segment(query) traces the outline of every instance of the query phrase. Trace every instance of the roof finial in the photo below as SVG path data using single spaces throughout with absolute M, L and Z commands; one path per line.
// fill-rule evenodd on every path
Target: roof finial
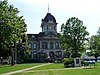
M 49 2 L 48 4 L 48 14 L 49 12 Z

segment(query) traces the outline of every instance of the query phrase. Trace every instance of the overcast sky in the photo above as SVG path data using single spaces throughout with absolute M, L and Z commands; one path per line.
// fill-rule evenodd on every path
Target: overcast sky
M 83 21 L 84 26 L 88 27 L 87 28 L 87 30 L 90 34 L 91 35 L 95 35 L 100 26 L 100 0 L 8 0 L 9 2 L 9 4 L 13 4 L 16 8 L 18 8 L 20 12 L 19 15 L 23 15 L 26 23 L 27 25 L 27 33 L 31 33 L 36 34 L 37 32 L 37 34 L 42 31 L 41 26 L 40 28 L 41 24 L 41 19 L 43 19 L 45 17 L 48 12 L 48 2 L 49 4 L 49 12 L 55 17 L 58 24 L 57 29 L 58 33 L 60 30 L 60 26 L 61 28 L 62 23 L 66 23 L 67 20 L 72 17 L 76 17 Z

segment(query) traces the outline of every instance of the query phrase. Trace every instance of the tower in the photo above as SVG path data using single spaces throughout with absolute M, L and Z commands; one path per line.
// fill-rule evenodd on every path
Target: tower
M 52 14 L 51 16 L 51 13 L 47 13 L 44 19 L 42 19 L 41 28 L 42 26 L 42 32 L 47 33 L 51 33 L 49 32 L 53 33 L 57 33 L 57 23 L 55 18 Z
M 49 4 L 48 7 L 48 12 L 44 18 L 42 20 L 41 26 L 42 30 L 43 31 L 38 34 L 28 34 L 28 44 L 30 48 L 30 53 L 32 57 L 32 59 L 36 59 L 34 60 L 39 59 L 41 59 L 39 58 L 43 56 L 41 56 L 38 58 L 36 57 L 40 56 L 37 54 L 42 53 L 46 53 L 47 55 L 46 59 L 47 58 L 51 60 L 51 61 L 55 61 L 57 59 L 62 59 L 62 56 L 63 52 L 60 46 L 59 37 L 59 33 L 57 33 L 57 26 L 58 22 L 57 24 L 55 17 L 50 13 L 49 12 Z

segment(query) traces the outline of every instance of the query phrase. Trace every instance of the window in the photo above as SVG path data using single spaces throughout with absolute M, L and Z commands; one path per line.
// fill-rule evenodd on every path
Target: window
M 42 49 L 46 48 L 44 46 L 44 42 L 42 42 L 41 45 L 42 45 Z
M 48 48 L 48 44 L 49 43 L 45 42 L 40 43 L 42 44 L 42 49 L 47 49 Z
M 33 43 L 33 49 L 36 49 L 37 48 L 37 44 L 35 43 Z
M 54 31 L 56 31 L 56 26 L 54 26 Z
M 47 26 L 44 26 L 44 31 L 47 31 Z
M 62 56 L 62 52 L 60 51 L 56 51 L 56 56 L 57 58 L 61 58 Z
M 45 47 L 47 50 L 48 46 L 48 43 L 46 41 L 45 43 Z
M 59 43 L 57 41 L 55 44 L 55 48 L 58 49 L 59 47 Z
M 76 59 L 76 64 L 79 64 L 79 59 Z
M 27 44 L 29 45 L 29 49 L 32 49 L 32 44 L 31 43 Z
M 30 37 L 34 38 L 36 36 L 33 35 Z
M 49 27 L 49 31 L 52 31 L 52 27 L 50 25 Z
M 50 42 L 50 49 L 53 49 L 53 42 Z
M 47 31 L 48 29 L 48 24 L 47 26 Z

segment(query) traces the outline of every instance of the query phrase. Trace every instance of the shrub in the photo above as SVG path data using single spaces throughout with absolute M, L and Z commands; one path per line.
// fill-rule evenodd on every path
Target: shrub
M 63 61 L 64 65 L 67 61 L 68 63 L 68 58 L 64 58 Z
M 65 58 L 63 59 L 64 67 L 73 66 L 74 68 L 74 62 L 73 58 L 69 57 L 71 58 Z
M 82 66 L 84 64 L 84 60 L 82 58 L 81 62 Z

